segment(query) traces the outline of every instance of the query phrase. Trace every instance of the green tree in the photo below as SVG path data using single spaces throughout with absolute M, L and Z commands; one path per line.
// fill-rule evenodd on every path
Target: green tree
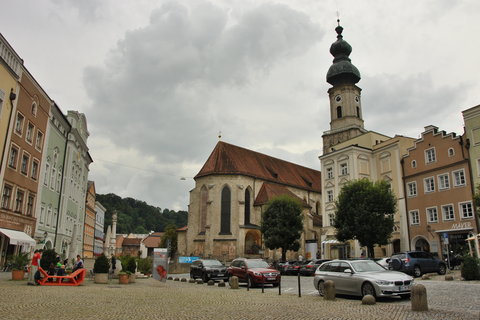
M 342 189 L 336 203 L 336 214 L 333 225 L 337 230 L 336 236 L 338 240 L 343 241 L 355 239 L 359 241 L 361 245 L 368 247 L 368 254 L 370 258 L 374 258 L 374 244 L 383 245 L 387 244 L 393 230 L 394 225 L 394 221 L 393 217 L 396 209 L 396 199 L 389 185 L 386 181 L 372 182 L 366 179 L 348 182 Z
M 171 224 L 166 227 L 165 232 L 161 239 L 161 245 L 164 249 L 168 246 L 168 242 L 170 239 L 170 254 L 169 254 L 172 259 L 175 255 L 177 250 L 177 229 L 175 225 Z
M 262 213 L 261 230 L 264 238 L 265 246 L 271 250 L 280 248 L 282 252 L 282 261 L 286 261 L 286 254 L 287 250 L 292 250 L 297 251 L 300 247 L 299 239 L 300 239 L 303 228 L 302 205 L 298 200 L 288 196 L 284 195 L 272 199 L 267 205 L 266 210 Z

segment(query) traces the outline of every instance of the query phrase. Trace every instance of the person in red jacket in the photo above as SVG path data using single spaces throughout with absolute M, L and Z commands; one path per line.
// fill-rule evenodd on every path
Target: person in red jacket
M 39 263 L 41 258 L 41 254 L 39 250 L 35 250 L 32 258 L 29 275 L 28 284 L 30 285 L 34 285 L 36 284 L 35 277 L 36 272 L 38 272 Z

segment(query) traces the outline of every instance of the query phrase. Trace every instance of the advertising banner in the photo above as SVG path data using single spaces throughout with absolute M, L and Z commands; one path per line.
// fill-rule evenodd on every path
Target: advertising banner
M 166 248 L 154 248 L 153 255 L 153 273 L 152 275 L 154 279 L 164 282 L 166 282 L 168 271 L 168 249 Z

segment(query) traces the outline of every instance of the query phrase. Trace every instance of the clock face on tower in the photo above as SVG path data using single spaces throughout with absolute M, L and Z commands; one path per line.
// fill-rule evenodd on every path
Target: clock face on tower
M 338 95 L 335 97 L 335 101 L 337 102 L 340 102 L 342 99 L 340 95 Z
M 359 101 L 359 97 L 357 96 L 355 96 L 355 100 L 358 104 Z

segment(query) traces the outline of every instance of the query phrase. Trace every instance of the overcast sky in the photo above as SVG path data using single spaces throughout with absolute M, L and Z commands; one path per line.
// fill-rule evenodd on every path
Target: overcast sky
M 398 135 L 418 137 L 425 126 L 432 124 L 445 131 L 463 132 L 461 111 L 479 104 L 480 0 L 391 0 L 387 1 L 371 0 L 287 0 L 281 1 L 245 0 L 130 0 L 3 0 L 0 12 L 0 31 L 24 60 L 27 68 L 63 111 L 77 110 L 86 114 L 90 134 L 88 145 L 94 162 L 90 167 L 89 179 L 95 181 L 97 192 L 132 197 L 163 208 L 187 210 L 190 190 L 194 187 L 194 178 L 215 146 L 220 130 L 224 141 L 302 165 L 320 170 L 319 158 L 322 148 L 322 133 L 329 129 L 330 114 L 325 77 L 333 58 L 329 53 L 330 44 L 336 40 L 335 28 L 338 9 L 345 38 L 354 49 L 350 57 L 361 73 L 362 103 L 365 128 L 391 136 Z

